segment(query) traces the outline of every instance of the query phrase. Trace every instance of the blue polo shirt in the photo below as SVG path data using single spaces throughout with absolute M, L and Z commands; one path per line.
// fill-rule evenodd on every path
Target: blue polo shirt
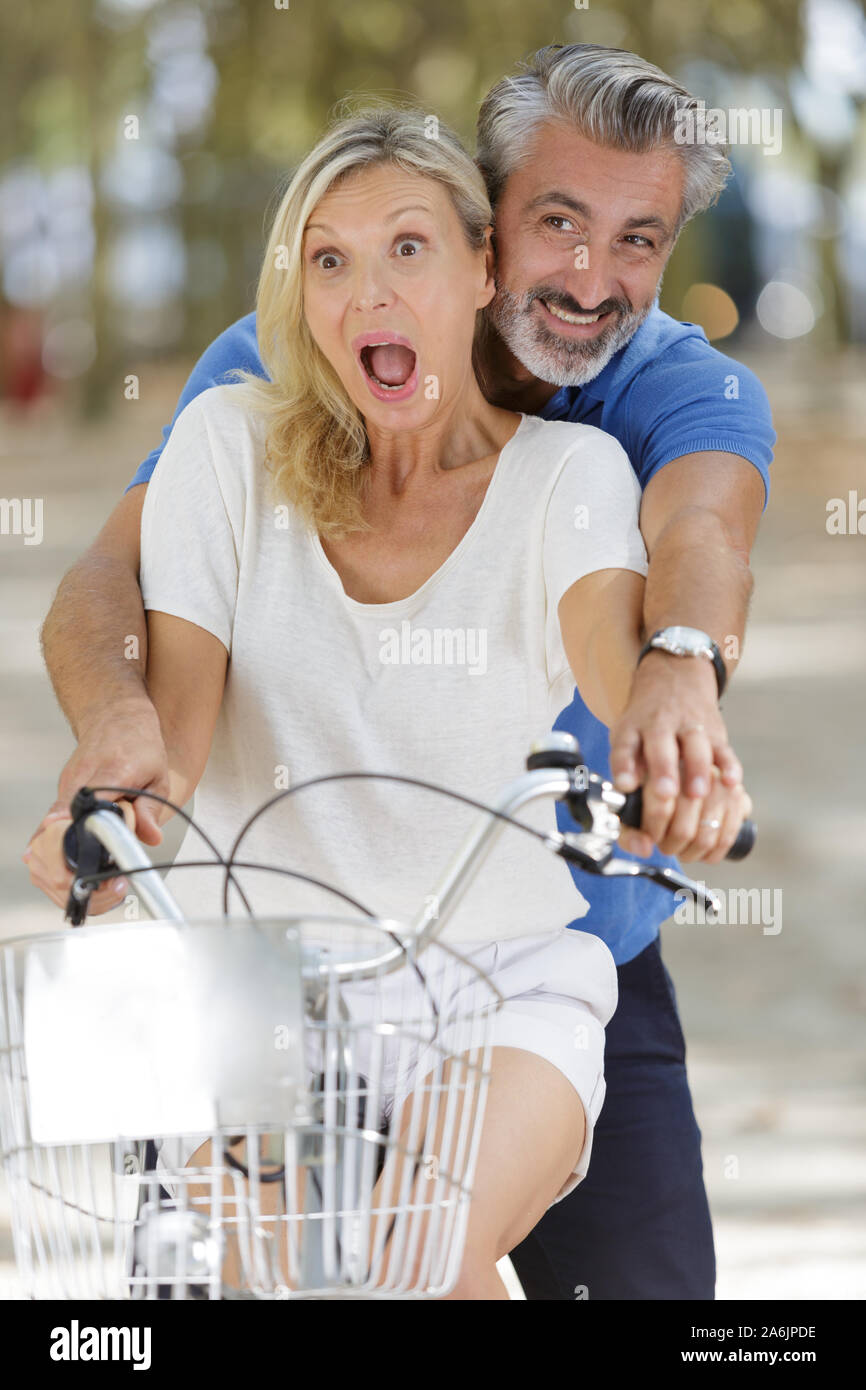
M 599 427 L 614 435 L 624 447 L 643 488 L 660 468 L 678 457 L 699 452 L 730 452 L 749 460 L 762 476 L 767 501 L 774 434 L 768 400 L 759 380 L 746 367 L 713 349 L 700 326 L 673 320 L 656 306 L 631 340 L 588 385 L 559 390 L 539 413 L 543 418 L 569 420 Z M 572 869 L 575 880 L 591 911 L 572 925 L 600 936 L 620 966 L 648 946 L 673 908 L 668 891 L 640 879 L 605 879 Z M 182 390 L 173 421 L 163 430 L 163 441 L 140 465 L 128 487 L 148 481 L 179 413 L 200 392 L 231 379 L 228 374 L 239 367 L 266 376 L 257 347 L 254 313 L 229 326 L 203 353 Z M 560 715 L 554 727 L 572 732 L 579 740 L 587 766 L 609 777 L 609 731 L 588 710 L 576 689 L 572 702 Z M 556 808 L 561 830 L 577 829 L 563 807 Z M 676 859 L 654 852 L 653 862 L 676 865 Z

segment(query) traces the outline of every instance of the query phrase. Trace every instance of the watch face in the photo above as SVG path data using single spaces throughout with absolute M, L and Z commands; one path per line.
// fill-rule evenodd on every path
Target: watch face
M 711 647 L 711 639 L 705 632 L 693 628 L 680 626 L 673 626 L 663 630 L 657 637 L 653 639 L 654 644 L 675 654 L 697 654 Z

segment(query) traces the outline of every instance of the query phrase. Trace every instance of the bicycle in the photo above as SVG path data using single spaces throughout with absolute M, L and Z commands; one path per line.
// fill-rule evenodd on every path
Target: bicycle
M 210 860 L 224 871 L 224 917 L 216 922 L 187 922 L 144 849 L 113 802 L 98 800 L 98 790 L 139 795 L 137 789 L 82 789 L 76 797 L 65 849 L 75 878 L 66 915 L 76 930 L 0 942 L 0 1149 L 12 1199 L 14 1245 L 19 1270 L 30 1297 L 139 1299 L 432 1298 L 448 1293 L 459 1273 L 490 1069 L 491 1027 L 501 996 L 475 962 L 436 939 L 504 826 L 516 827 L 591 874 L 645 876 L 674 892 L 686 889 L 715 907 L 713 894 L 678 871 L 613 855 L 621 825 L 641 823 L 641 793 L 623 794 L 585 767 L 574 737 L 554 732 L 532 746 L 525 773 L 507 784 L 492 807 L 419 779 L 401 778 L 476 806 L 480 815 L 409 927 L 379 918 L 341 891 L 320 884 L 356 908 L 357 917 L 325 915 L 245 922 L 227 914 L 233 868 L 250 867 L 237 857 L 244 830 L 227 858 Z M 84 926 L 91 891 L 120 870 L 134 881 L 153 922 Z M 547 797 L 566 803 L 578 831 L 543 833 L 514 818 L 522 806 Z M 746 821 L 728 858 L 742 859 L 754 845 L 755 826 Z M 390 1109 L 382 1104 L 387 1067 L 403 1080 Z M 346 997 L 366 990 L 369 1018 L 348 1007 Z M 321 780 L 392 774 L 350 773 Z

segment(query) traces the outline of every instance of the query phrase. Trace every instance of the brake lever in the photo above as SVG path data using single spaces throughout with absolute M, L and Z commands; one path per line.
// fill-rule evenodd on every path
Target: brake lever
M 612 844 L 602 836 L 593 832 L 565 833 L 555 848 L 560 857 L 592 874 L 604 877 L 643 877 L 674 893 L 685 891 L 702 900 L 708 909 L 715 913 L 720 912 L 721 904 L 719 898 L 701 882 L 693 880 L 681 872 L 667 866 L 642 863 L 635 859 L 614 857 Z
M 554 757 L 568 777 L 571 789 L 562 799 L 581 831 L 558 835 L 550 844 L 560 856 L 589 873 L 604 877 L 643 877 L 672 892 L 687 891 L 714 913 L 720 911 L 720 899 L 702 883 L 691 879 L 677 869 L 613 855 L 622 825 L 620 813 L 626 798 L 614 788 L 611 782 L 588 770 L 581 759 L 578 745 L 561 747 L 561 736 L 548 739 L 532 757 L 532 763 L 537 766 Z

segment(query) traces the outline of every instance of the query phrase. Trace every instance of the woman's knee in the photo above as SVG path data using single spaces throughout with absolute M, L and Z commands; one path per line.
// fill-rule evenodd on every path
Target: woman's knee
M 464 1253 L 456 1284 L 449 1294 L 445 1295 L 442 1301 L 451 1301 L 508 1300 L 510 1296 L 497 1270 L 495 1254 L 491 1251 L 480 1251 L 469 1248 Z

